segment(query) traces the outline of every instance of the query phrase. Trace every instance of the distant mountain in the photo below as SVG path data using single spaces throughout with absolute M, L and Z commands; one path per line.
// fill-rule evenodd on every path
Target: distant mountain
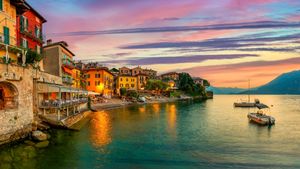
M 238 94 L 243 92 L 247 89 L 236 88 L 232 88 L 220 87 L 215 87 L 211 86 L 207 88 L 207 91 L 213 91 L 215 95 L 216 94 Z
M 251 89 L 250 92 L 252 94 L 300 94 L 300 70 L 296 70 L 298 71 L 294 71 L 286 73 L 285 73 L 279 76 L 267 84 L 262 86 L 255 89 Z M 248 91 L 242 91 L 241 94 L 249 93 L 248 92 Z

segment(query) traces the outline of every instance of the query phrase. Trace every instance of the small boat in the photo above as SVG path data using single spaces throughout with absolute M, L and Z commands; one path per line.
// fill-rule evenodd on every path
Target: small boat
M 259 110 L 255 113 L 249 113 L 247 116 L 250 122 L 251 121 L 261 125 L 270 125 L 268 126 L 275 124 L 275 118 L 271 116 L 266 115 L 263 111 L 263 109 L 270 108 L 266 105 L 262 104 L 257 104 L 256 107 L 258 107 Z
M 255 107 L 257 106 L 255 105 L 260 103 L 259 99 L 255 99 L 254 102 L 250 102 L 250 79 L 248 82 L 248 100 L 246 101 L 236 102 L 234 103 L 234 107 Z
M 254 102 L 250 102 L 250 98 L 248 101 L 235 102 L 234 105 L 236 107 L 256 107 L 256 104 L 260 104 L 260 101 L 257 99 L 256 98 Z

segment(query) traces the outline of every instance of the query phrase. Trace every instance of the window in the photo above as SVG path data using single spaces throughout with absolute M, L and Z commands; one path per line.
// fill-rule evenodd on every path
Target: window
M 123 84 L 120 84 L 121 89 L 123 86 Z
M 131 82 L 134 82 L 135 80 L 136 79 L 131 79 Z
M 10 32 L 8 27 L 5 26 L 3 27 L 4 31 L 4 43 L 8 45 L 10 44 Z
M 21 16 L 20 19 L 21 32 L 22 31 L 27 31 L 28 29 L 28 20 L 25 16 Z
M 86 74 L 86 78 L 90 78 L 90 74 Z
M 124 85 L 127 87 L 125 88 L 129 88 L 129 84 Z
M 99 74 L 95 74 L 95 78 L 100 78 L 102 76 Z
M 28 42 L 26 38 L 22 38 L 22 47 L 24 48 L 28 48 Z
M 126 78 L 126 82 L 128 82 L 128 78 Z
M 35 29 L 35 35 L 37 38 L 41 38 L 40 37 L 41 33 L 40 35 L 41 30 L 40 32 L 40 27 L 36 26 Z
M 133 84 L 131 84 L 131 88 L 134 88 L 136 86 Z
M 90 86 L 90 81 L 87 81 L 87 86 Z
M 123 81 L 122 77 L 121 79 L 120 77 L 120 81 Z

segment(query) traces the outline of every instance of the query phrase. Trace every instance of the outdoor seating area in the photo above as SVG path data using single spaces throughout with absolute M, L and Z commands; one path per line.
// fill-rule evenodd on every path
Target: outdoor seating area
M 54 100 L 43 100 L 41 103 L 41 107 L 46 108 L 57 108 L 69 106 L 73 106 L 77 104 L 81 104 L 86 103 L 88 102 L 88 98 L 75 98 L 77 99 L 67 100 L 62 100 L 58 99 Z

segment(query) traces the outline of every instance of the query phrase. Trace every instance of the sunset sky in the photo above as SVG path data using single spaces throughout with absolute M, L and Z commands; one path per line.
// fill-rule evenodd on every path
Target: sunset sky
M 247 87 L 247 82 L 250 78 L 252 87 L 258 86 L 266 83 L 282 73 L 293 70 L 300 69 L 300 0 L 83 0 L 29 0 L 27 1 L 49 21 L 43 26 L 46 37 L 56 41 L 64 40 L 69 44 L 70 48 L 76 55 L 76 60 L 93 61 L 98 61 L 109 67 L 132 66 L 140 65 L 144 67 L 156 69 L 161 73 L 171 71 L 188 72 L 193 75 L 208 79 L 213 86 L 228 87 Z

